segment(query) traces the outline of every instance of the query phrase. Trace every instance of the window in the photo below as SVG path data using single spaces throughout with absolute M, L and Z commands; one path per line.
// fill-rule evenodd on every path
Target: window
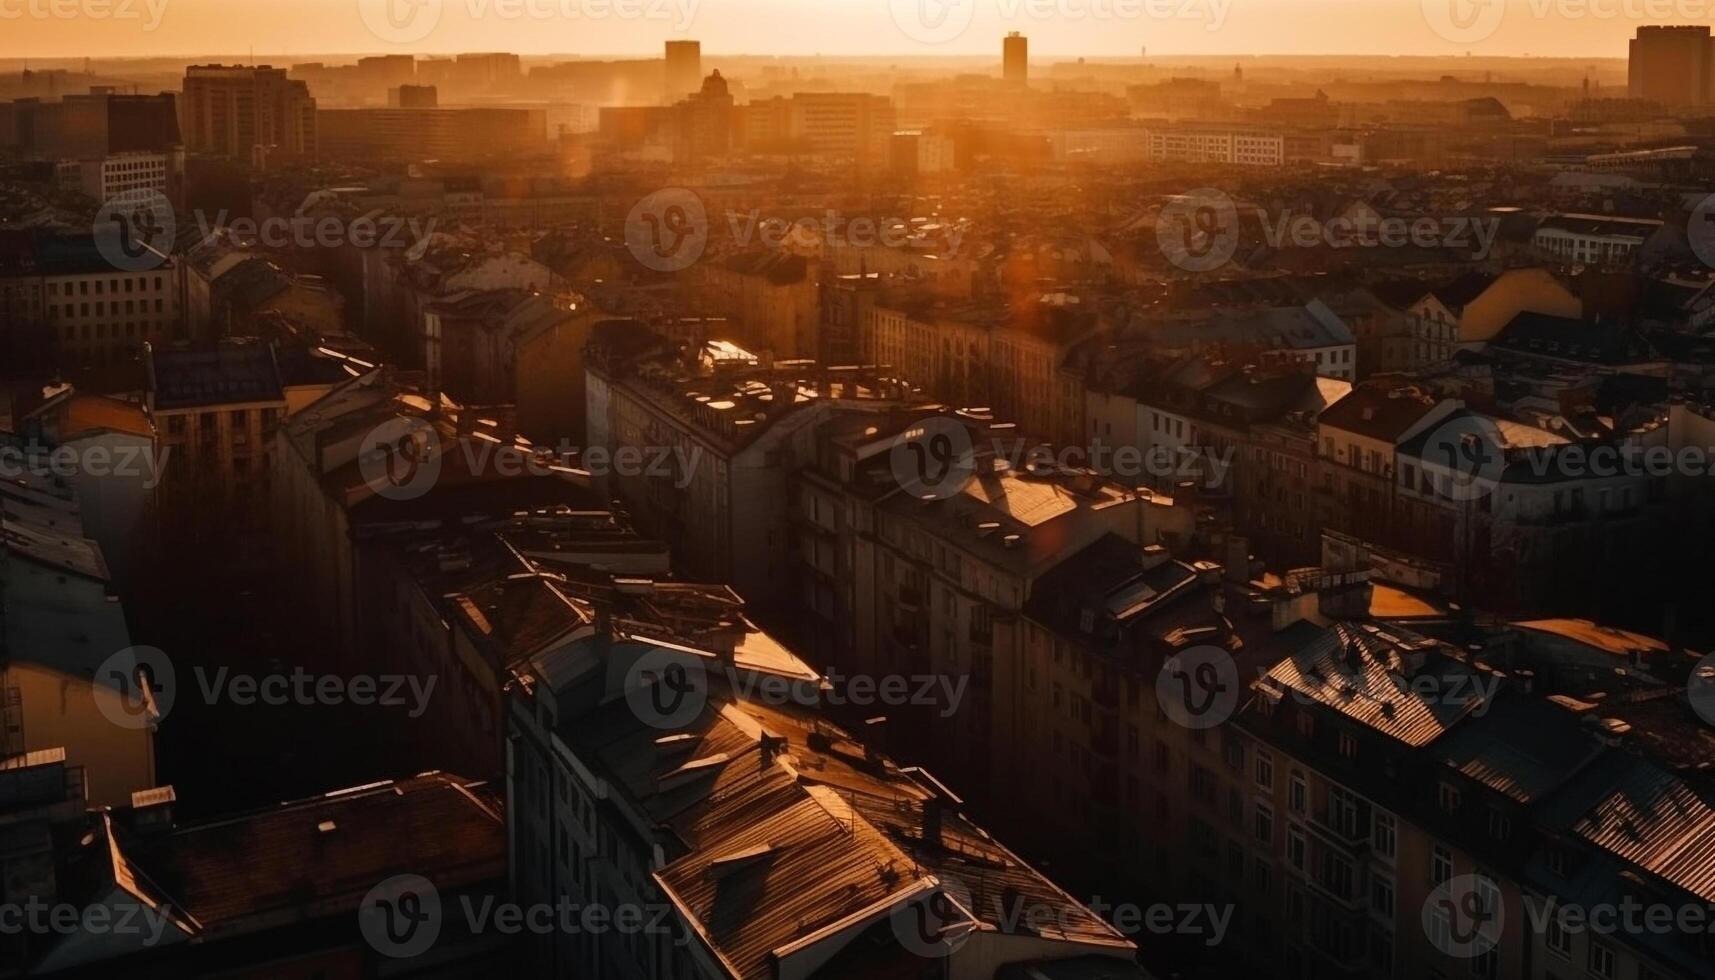
M 1460 802 L 1460 791 L 1449 783 L 1440 783 L 1438 789 L 1438 797 L 1440 806 L 1445 812 L 1452 813 L 1458 809 Z
M 1303 773 L 1296 770 L 1292 772 L 1289 793 L 1289 805 L 1293 813 L 1301 814 L 1305 813 L 1307 808 L 1307 787 Z
M 1361 815 L 1357 798 L 1345 790 L 1337 787 L 1330 787 L 1328 795 L 1328 817 L 1331 824 L 1350 839 L 1361 839 L 1360 820 Z
M 1396 833 L 1394 816 L 1377 811 L 1373 816 L 1372 831 L 1372 846 L 1377 855 L 1391 860 L 1396 854 Z
M 1288 825 L 1287 834 L 1287 852 L 1288 860 L 1294 868 L 1301 870 L 1305 868 L 1306 852 L 1306 841 L 1303 833 L 1298 827 Z
M 1257 785 L 1271 791 L 1273 790 L 1273 763 L 1271 753 L 1259 750 L 1256 755 L 1254 776 Z
M 1559 914 L 1554 914 L 1549 917 L 1545 936 L 1548 949 L 1560 957 L 1569 961 L 1571 960 L 1573 942 L 1571 933 L 1565 927 Z
M 1599 941 L 1592 939 L 1589 944 L 1588 967 L 1590 974 L 1603 980 L 1612 980 L 1615 976 L 1615 955 L 1612 949 Z
M 1379 874 L 1372 874 L 1370 892 L 1370 904 L 1373 909 L 1384 917 L 1391 919 L 1394 915 L 1395 909 L 1395 896 L 1393 883 L 1390 879 Z
M 1551 872 L 1558 876 L 1564 877 L 1566 873 L 1566 856 L 1565 851 L 1558 847 L 1551 847 L 1547 856 L 1548 866 Z
M 1350 759 L 1354 759 L 1357 753 L 1357 740 L 1350 734 L 1342 733 L 1339 737 L 1339 751 L 1341 756 Z
M 1432 850 L 1430 876 L 1430 886 L 1435 887 L 1449 880 L 1453 874 L 1453 866 L 1451 854 L 1446 848 L 1440 845 L 1435 845 Z
M 1491 835 L 1498 840 L 1505 840 L 1510 834 L 1510 821 L 1507 815 L 1498 809 L 1490 809 L 1489 814 L 1489 830 Z
M 1255 810 L 1253 818 L 1253 832 L 1256 840 L 1266 845 L 1272 843 L 1272 835 L 1273 815 L 1272 808 L 1266 804 L 1259 802 L 1255 806 Z

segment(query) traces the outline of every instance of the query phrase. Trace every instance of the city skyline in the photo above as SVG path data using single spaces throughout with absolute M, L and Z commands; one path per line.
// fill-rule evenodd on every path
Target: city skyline
M 320 0 L 288 6 L 276 3 L 248 4 L 240 17 L 214 0 L 6 0 L 0 3 L 0 59 L 32 58 L 232 56 L 263 48 L 271 55 L 437 54 L 482 50 L 603 57 L 642 56 L 669 40 L 700 39 L 706 54 L 724 57 L 814 55 L 845 57 L 979 56 L 991 54 L 999 37 L 1014 30 L 1030 36 L 1033 57 L 1040 59 L 1196 56 L 1291 56 L 1624 58 L 1628 40 L 1640 26 L 1715 23 L 1715 6 L 1696 0 L 1308 0 L 1262 5 L 1235 0 L 846 0 L 814 6 L 782 0 Z M 1375 51 L 1377 36 L 1389 37 L 1388 51 Z

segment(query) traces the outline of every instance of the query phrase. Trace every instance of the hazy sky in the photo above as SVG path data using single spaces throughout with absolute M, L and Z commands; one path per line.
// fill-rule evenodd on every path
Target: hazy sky
M 991 54 L 1007 30 L 1024 32 L 1038 55 L 1136 56 L 1146 46 L 1151 54 L 1463 54 L 1625 57 L 1627 39 L 1644 23 L 1715 23 L 1715 0 L 0 0 L 0 57 L 240 54 L 252 47 L 260 54 L 368 52 L 426 53 L 482 50 L 600 55 L 657 53 L 666 38 L 696 38 L 713 54 Z

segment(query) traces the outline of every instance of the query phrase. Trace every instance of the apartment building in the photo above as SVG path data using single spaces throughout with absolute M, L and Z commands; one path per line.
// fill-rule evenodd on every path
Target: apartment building
M 548 124 L 542 110 L 522 108 L 434 107 L 430 108 L 372 108 L 320 109 L 314 112 L 318 153 L 322 159 L 360 161 L 476 160 L 542 153 L 547 147 Z
M 94 236 L 25 231 L 8 233 L 0 247 L 13 252 L 17 260 L 0 264 L 0 301 L 19 315 L 4 325 L 8 336 L 32 331 L 53 350 L 63 368 L 109 367 L 134 361 L 147 342 L 183 338 L 181 291 L 182 262 L 162 255 L 157 265 L 143 272 L 116 268 L 102 253 Z
M 1437 398 L 1416 387 L 1395 382 L 1373 382 L 1360 386 L 1321 413 L 1317 422 L 1318 468 L 1316 511 L 1320 525 L 1375 542 L 1391 545 L 1399 528 L 1397 498 L 1399 482 L 1396 472 L 1398 446 L 1420 433 L 1430 432 L 1462 406 L 1456 401 Z
M 695 296 L 712 314 L 728 317 L 739 330 L 731 339 L 754 353 L 769 352 L 775 359 L 814 358 L 817 349 L 818 287 L 815 261 L 803 255 L 767 249 L 749 249 L 718 260 L 698 263 L 693 269 Z
M 431 397 L 395 368 L 355 368 L 357 374 L 277 425 L 268 455 L 268 515 L 280 549 L 279 564 L 294 573 L 288 585 L 296 599 L 321 610 L 329 644 L 354 656 L 365 639 L 380 635 L 371 623 L 382 607 L 366 598 L 374 594 L 392 596 L 390 561 L 378 553 L 392 551 L 398 538 L 442 527 L 481 526 L 546 508 L 590 509 L 589 474 L 556 458 L 531 456 L 536 447 L 519 436 L 506 407 L 465 407 L 442 395 Z M 525 456 L 543 465 L 525 465 Z
M 1069 444 L 1078 442 L 1084 431 L 1084 391 L 1081 377 L 1066 366 L 1068 352 L 1098 329 L 1098 317 L 1073 296 L 1057 294 L 1035 296 L 1013 303 L 905 294 L 878 299 L 865 310 L 859 337 L 859 351 L 865 362 L 889 366 L 934 397 L 955 405 L 982 405 L 1015 422 L 1026 433 Z
M 1618 582 L 1612 571 L 1650 560 L 1646 543 L 1668 526 L 1663 511 L 1668 478 L 1637 463 L 1668 441 L 1665 427 L 1654 425 L 1587 438 L 1565 427 L 1558 431 L 1459 409 L 1399 444 L 1394 542 L 1414 554 L 1453 563 L 1471 579 L 1465 584 L 1496 606 L 1525 607 L 1557 601 L 1596 602 Z
M 1214 163 L 1241 166 L 1278 167 L 1286 164 L 1286 139 L 1280 132 L 1248 128 L 1236 128 L 1214 124 L 1187 123 L 1169 127 L 1151 127 L 1149 131 L 1150 160 L 1160 163 Z
M 180 512 L 225 506 L 253 521 L 267 496 L 267 450 L 286 411 L 287 399 L 272 346 L 258 343 L 226 342 L 209 348 L 145 348 L 146 388 L 145 405 L 169 465 L 160 500 L 163 506 Z
M 879 167 L 887 162 L 891 137 L 897 128 L 894 106 L 888 97 L 863 93 L 798 92 L 791 95 L 753 101 L 737 107 L 735 118 L 741 142 L 753 152 L 796 152 L 852 161 L 860 167 Z
M 227 157 L 246 165 L 263 166 L 270 158 L 314 159 L 318 152 L 316 103 L 304 81 L 289 80 L 285 68 L 210 65 L 187 66 L 180 103 L 180 123 L 186 151 Z
M 184 163 L 182 151 L 165 152 L 129 151 L 93 158 L 62 162 L 59 171 L 62 186 L 80 191 L 92 199 L 104 202 L 125 199 L 155 191 L 170 200 L 178 198 L 183 177 Z
M 137 684 L 129 628 L 100 545 L 85 536 L 76 494 L 50 469 L 47 448 L 0 435 L 0 456 L 9 472 L 0 485 L 0 774 L 14 766 L 36 766 L 48 754 L 79 771 L 76 787 L 82 802 L 104 806 L 124 805 L 134 792 L 154 787 L 156 774 L 155 725 L 161 715 Z
M 388 971 L 404 976 L 431 976 L 444 971 L 481 975 L 504 969 L 504 947 L 493 935 L 461 928 L 458 909 L 497 902 L 505 892 L 506 832 L 495 787 L 439 771 L 343 788 L 254 810 L 188 819 L 177 813 L 174 786 L 155 787 L 97 812 L 53 802 L 47 791 L 76 779 L 64 760 L 37 754 L 0 765 L 0 825 L 29 827 L 38 841 L 53 841 L 46 867 L 28 883 L 27 898 L 74 911 L 80 921 L 113 925 L 80 929 L 24 930 L 27 955 L 7 961 L 27 974 L 200 976 L 216 972 L 274 976 L 300 971 L 336 973 L 376 969 L 384 956 Z M 416 920 L 407 937 L 433 928 L 432 949 L 417 957 L 393 955 L 384 921 L 399 882 L 424 883 L 433 894 L 424 903 L 438 918 Z
M 84 392 L 69 384 L 44 387 L 15 399 L 10 406 L 12 433 L 5 434 L 36 450 L 50 452 L 64 446 L 75 454 L 76 468 L 55 474 L 75 495 L 82 532 L 99 546 L 113 581 L 122 588 L 133 584 L 159 477 L 168 460 L 158 454 L 154 427 L 140 402 Z
M 1567 284 L 1545 269 L 1527 267 L 1508 270 L 1497 275 L 1474 270 L 1444 282 L 1427 285 L 1417 281 L 1404 281 L 1381 286 L 1380 295 L 1406 318 L 1407 343 L 1396 366 L 1404 371 L 1433 371 L 1450 366 L 1457 351 L 1477 349 L 1496 338 L 1519 314 L 1532 313 L 1577 319 L 1583 315 L 1583 301 L 1571 292 Z
M 1165 317 L 1142 316 L 1136 331 L 1163 355 L 1225 349 L 1265 359 L 1294 361 L 1313 366 L 1318 375 L 1349 381 L 1355 379 L 1358 370 L 1357 343 L 1350 326 L 1321 299 L 1287 305 L 1250 303 Z
M 1629 267 L 1633 254 L 1663 226 L 1660 220 L 1628 218 L 1606 215 L 1569 213 L 1549 216 L 1539 224 L 1533 238 L 1534 245 L 1566 263 L 1609 269 Z
M 529 937 L 526 961 L 535 972 L 718 980 L 773 975 L 990 975 L 1007 964 L 1066 960 L 1110 977 L 1139 977 L 1134 944 L 969 820 L 956 796 L 922 768 L 899 768 L 876 744 L 860 742 L 820 715 L 814 703 L 815 675 L 787 651 L 754 658 L 742 646 L 731 654 L 616 627 L 612 634 L 531 662 L 511 687 L 512 764 L 509 787 L 516 889 L 520 902 L 638 909 L 655 924 L 650 929 L 561 932 Z M 661 683 L 637 672 L 634 665 L 664 654 L 709 667 L 711 680 L 704 703 L 668 725 L 633 706 Z M 765 676 L 796 687 L 809 701 L 744 698 L 738 693 Z M 1008 908 L 1030 909 L 1053 929 L 1022 928 Z
M 617 466 L 605 486 L 627 502 L 641 531 L 675 542 L 675 558 L 691 576 L 728 583 L 749 600 L 763 605 L 790 599 L 796 574 L 789 560 L 789 474 L 813 456 L 817 424 L 840 412 L 880 413 L 914 394 L 904 382 L 856 367 L 819 367 L 804 361 L 769 364 L 731 342 L 698 340 L 681 351 L 653 334 L 640 335 L 632 323 L 598 330 L 586 352 L 588 444 L 613 452 L 625 446 L 637 454 L 631 466 Z
M 1283 556 L 1312 561 L 1320 552 L 1320 530 L 1311 517 L 1317 474 L 1315 427 L 1321 412 L 1351 393 L 1351 383 L 1311 373 L 1304 364 L 1260 364 L 1218 360 L 1207 354 L 1174 360 L 1142 374 L 1120 391 L 1089 396 L 1104 405 L 1104 413 L 1125 415 L 1119 439 L 1107 436 L 1108 444 L 1135 446 L 1160 463 L 1142 482 L 1170 494 L 1193 488 L 1199 497 L 1231 499 L 1234 525 Z M 1092 440 L 1104 438 L 1092 428 Z
M 1709 975 L 1707 934 L 1633 927 L 1595 930 L 1558 914 L 1563 908 L 1705 905 L 1711 897 L 1691 855 L 1710 825 L 1710 813 L 1673 771 L 1696 756 L 1659 739 L 1694 724 L 1681 693 L 1650 675 L 1683 672 L 1694 658 L 1661 647 L 1638 654 L 1588 645 L 1581 656 L 1549 650 L 1523 631 L 1502 630 L 1476 656 L 1397 626 L 1340 622 L 1322 630 L 1304 650 L 1269 669 L 1228 731 L 1227 765 L 1215 770 L 1215 794 L 1238 797 L 1228 848 L 1236 848 L 1232 874 L 1264 933 L 1246 937 L 1246 951 L 1289 976 L 1423 976 L 1465 974 L 1492 977 L 1688 977 Z M 1607 706 L 1562 693 L 1592 685 L 1635 694 Z
M 1014 428 L 978 411 L 898 413 L 889 419 L 846 418 L 826 428 L 812 466 L 797 474 L 792 508 L 800 634 L 814 656 L 852 674 L 969 677 L 963 708 L 949 717 L 926 705 L 890 713 L 890 723 L 910 744 L 919 745 L 975 799 L 1001 790 L 1024 732 L 1017 727 L 1021 612 L 1038 577 L 1094 540 L 1112 534 L 1137 546 L 1188 541 L 1194 521 L 1189 507 L 1122 487 L 1085 467 L 1029 464 L 1029 443 L 1021 443 Z M 938 433 L 963 429 L 975 453 L 968 481 L 931 501 L 902 488 L 898 467 L 909 468 L 910 442 L 932 429 Z

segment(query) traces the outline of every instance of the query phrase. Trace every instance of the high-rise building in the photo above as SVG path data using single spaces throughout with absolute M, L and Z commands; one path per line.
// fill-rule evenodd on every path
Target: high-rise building
M 1028 39 L 1019 32 L 1014 31 L 1009 33 L 1003 40 L 1003 76 L 1006 82 L 1021 85 L 1028 84 Z
M 1639 28 L 1629 48 L 1629 96 L 1635 99 L 1646 99 L 1668 106 L 1696 106 L 1709 104 L 1711 100 L 1712 69 L 1715 65 L 1715 47 L 1709 26 L 1645 26 Z
M 896 113 L 890 98 L 867 93 L 798 92 L 793 95 L 749 102 L 739 109 L 739 124 L 742 140 L 755 149 L 771 148 L 851 159 L 861 166 L 885 163 L 896 124 Z
M 672 104 L 696 93 L 702 88 L 703 78 L 701 63 L 700 42 L 693 40 L 670 40 L 665 42 L 665 103 Z
M 245 66 L 193 65 L 186 69 L 181 123 L 187 150 L 244 160 L 256 163 L 270 156 L 313 157 L 316 151 L 316 103 L 305 82 L 289 80 L 284 69 Z

